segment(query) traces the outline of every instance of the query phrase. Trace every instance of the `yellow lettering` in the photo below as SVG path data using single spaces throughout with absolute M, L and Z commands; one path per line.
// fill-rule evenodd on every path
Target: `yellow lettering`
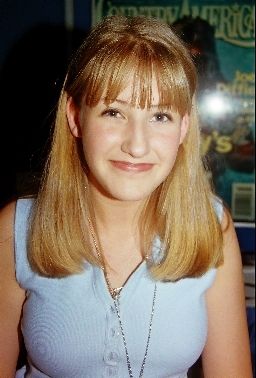
M 114 6 L 110 0 L 108 3 L 108 9 L 107 14 L 118 15 L 124 15 L 131 16 L 144 15 L 158 18 L 170 24 L 176 21 L 182 13 L 190 15 L 194 18 L 198 17 L 198 16 L 207 21 L 215 28 L 215 38 L 222 39 L 227 42 L 238 46 L 249 47 L 254 47 L 254 6 L 234 4 L 229 6 L 225 5 L 189 5 L 189 3 L 184 1 L 178 6 Z
M 251 37 L 253 29 L 252 28 L 253 24 L 251 10 L 251 8 L 252 7 L 244 5 L 241 10 L 238 24 L 238 28 L 239 36 L 243 39 L 247 39 Z
M 195 5 L 193 7 L 192 5 L 191 14 L 192 18 L 195 18 L 200 16 L 200 11 L 199 6 Z
M 244 72 L 240 72 L 242 71 L 237 70 L 235 74 L 235 81 L 244 81 L 252 83 L 256 82 L 255 81 L 255 73 L 253 72 L 248 72 L 250 73 Z
M 246 96 L 253 97 L 255 94 L 255 88 L 253 84 L 254 83 L 248 83 L 248 81 L 240 80 L 238 81 L 239 80 L 228 83 L 224 84 L 225 83 L 218 83 L 217 86 L 217 90 L 224 93 L 225 94 L 242 96 Z
M 107 14 L 110 15 L 121 15 L 121 13 L 119 9 L 119 7 L 113 6 L 111 6 L 108 10 Z
M 169 24 L 171 24 L 178 19 L 179 9 L 178 7 L 166 7 L 165 15 L 166 21 Z
M 231 139 L 229 136 L 221 136 L 217 139 L 216 150 L 217 152 L 223 154 L 230 152 L 232 150 L 232 146 Z

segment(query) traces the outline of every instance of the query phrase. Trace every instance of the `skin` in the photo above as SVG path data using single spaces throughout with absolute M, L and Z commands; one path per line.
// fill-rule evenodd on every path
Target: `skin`
M 236 234 L 232 220 L 229 214 L 225 212 L 222 223 L 224 246 L 224 264 L 218 269 L 216 278 L 213 285 L 207 292 L 208 322 L 208 339 L 202 355 L 204 374 L 206 378 L 242 378 L 253 377 L 251 363 L 248 331 L 245 308 L 245 298 L 241 256 Z
M 25 293 L 19 286 L 15 277 L 13 237 L 13 227 L 15 207 L 15 203 L 11 203 L 0 211 L 0 286 L 0 378 L 13 378 L 15 374 L 16 366 L 19 353 L 19 347 L 20 327 L 19 325 L 23 303 L 25 299 Z
M 97 227 L 102 249 L 109 264 L 108 275 L 113 287 L 121 286 L 141 261 L 140 238 L 137 225 L 138 213 L 147 196 L 163 181 L 173 167 L 178 149 L 185 137 L 189 120 L 187 116 L 182 119 L 171 111 L 171 120 L 160 116 L 157 108 L 143 109 L 129 106 L 130 87 L 118 96 L 119 101 L 110 105 L 111 111 L 101 102 L 94 108 L 76 109 L 71 98 L 67 104 L 67 116 L 72 134 L 77 138 L 82 138 L 85 154 L 91 173 L 89 179 L 97 220 Z M 252 378 L 244 298 L 244 288 L 242 274 L 241 256 L 233 224 L 229 214 L 225 212 L 222 223 L 224 243 L 224 265 L 218 269 L 216 280 L 207 293 L 207 302 L 209 317 L 208 338 L 202 357 L 205 378 Z M 10 378 L 14 376 L 19 350 L 19 325 L 25 293 L 19 286 L 15 278 L 13 229 L 15 202 L 1 210 L 0 215 L 0 365 L 1 377 Z M 154 82 L 153 92 L 154 96 L 154 104 L 158 105 L 158 91 Z M 123 246 L 120 250 L 120 240 Z
M 188 114 L 182 118 L 178 113 L 170 109 L 159 109 L 159 94 L 156 79 L 152 80 L 152 107 L 148 109 L 130 105 L 133 91 L 133 87 L 130 83 L 109 106 L 104 103 L 104 96 L 96 106 L 92 107 L 84 105 L 81 109 L 77 109 L 71 97 L 67 104 L 67 116 L 71 132 L 75 138 L 81 138 L 85 157 L 90 172 L 88 178 L 96 219 L 97 227 L 101 248 L 108 264 L 108 276 L 113 287 L 120 287 L 126 282 L 130 275 L 142 261 L 142 255 L 138 223 L 138 218 L 141 208 L 149 196 L 165 179 L 169 174 L 175 162 L 178 150 L 186 135 L 189 125 Z M 120 240 L 125 241 L 120 252 Z M 132 83 L 132 74 L 129 82 Z
M 120 93 L 115 101 L 109 105 L 105 105 L 103 99 L 94 107 L 83 106 L 81 110 L 76 109 L 70 97 L 67 107 L 67 115 L 72 134 L 76 137 L 81 137 L 85 156 L 90 171 L 89 180 L 92 192 L 99 191 L 106 197 L 120 201 L 144 201 L 165 179 L 170 172 L 175 162 L 179 146 L 184 140 L 188 127 L 188 115 L 181 118 L 179 114 L 169 109 L 160 110 L 158 106 L 159 96 L 155 78 L 152 84 L 153 101 L 152 108 L 144 109 L 130 106 L 132 94 L 132 85 L 128 85 L 125 90 Z

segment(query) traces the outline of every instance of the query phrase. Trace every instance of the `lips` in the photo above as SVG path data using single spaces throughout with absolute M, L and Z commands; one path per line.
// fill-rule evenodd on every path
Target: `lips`
M 111 160 L 112 165 L 116 168 L 124 171 L 131 172 L 143 172 L 148 171 L 153 168 L 153 164 L 149 163 L 132 163 L 124 161 L 117 161 Z

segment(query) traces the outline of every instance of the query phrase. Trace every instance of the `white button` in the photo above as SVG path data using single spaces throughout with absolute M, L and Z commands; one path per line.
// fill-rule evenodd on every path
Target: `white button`
M 117 352 L 113 350 L 109 350 L 109 349 L 105 351 L 104 356 L 104 360 L 107 364 L 112 366 L 116 366 L 119 360 L 119 356 Z
M 111 377 L 118 376 L 118 368 L 115 366 L 108 366 L 105 368 L 105 372 L 104 376 L 109 376 Z
M 108 353 L 108 360 L 112 362 L 115 361 L 119 360 L 118 359 L 118 356 L 116 352 L 111 351 L 111 352 Z
M 110 328 L 110 336 L 113 338 L 118 336 L 119 335 L 119 331 L 115 328 Z

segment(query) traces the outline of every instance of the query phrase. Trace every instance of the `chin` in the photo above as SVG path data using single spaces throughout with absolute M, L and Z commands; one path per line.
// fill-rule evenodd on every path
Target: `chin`
M 127 182 L 120 184 L 115 182 L 107 183 L 103 183 L 106 185 L 101 185 L 95 180 L 93 183 L 91 180 L 92 187 L 104 197 L 118 201 L 133 202 L 143 201 L 147 199 L 154 191 L 158 187 L 157 183 L 153 185 L 149 183 L 146 185 L 132 185 L 132 183 Z
M 117 200 L 121 201 L 132 202 L 144 201 L 145 200 L 150 196 L 153 191 L 143 191 L 139 190 L 141 191 L 123 191 L 117 192 L 119 191 L 112 192 L 110 193 L 110 197 Z

